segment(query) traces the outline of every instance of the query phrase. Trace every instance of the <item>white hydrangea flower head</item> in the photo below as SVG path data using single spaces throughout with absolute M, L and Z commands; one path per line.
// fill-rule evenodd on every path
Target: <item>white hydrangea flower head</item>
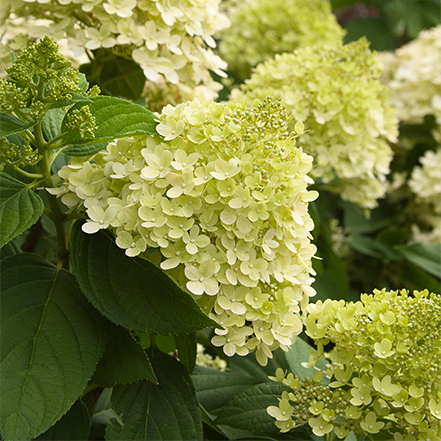
M 340 193 L 342 198 L 365 208 L 375 208 L 377 199 L 384 196 L 386 188 L 386 179 L 393 153 L 387 141 L 396 141 L 398 129 L 394 110 L 390 104 L 388 90 L 379 80 L 380 74 L 375 54 L 370 51 L 368 40 L 361 40 L 345 45 L 339 44 L 334 46 L 301 48 L 291 53 L 276 55 L 274 59 L 261 64 L 254 70 L 251 78 L 245 81 L 240 90 L 233 90 L 231 98 L 249 101 L 269 95 L 281 99 L 295 120 L 303 121 L 307 130 L 302 139 L 302 145 L 307 153 L 313 156 L 315 161 L 311 176 L 318 178 L 332 190 Z
M 51 35 L 57 43 L 61 40 L 69 42 L 60 48 L 65 50 L 64 55 L 72 61 L 85 54 L 85 50 L 95 50 L 101 48 L 112 49 L 114 53 L 131 58 L 139 64 L 149 82 L 158 83 L 157 87 L 166 88 L 172 84 L 177 91 L 174 96 L 179 97 L 179 90 L 201 86 L 210 90 L 214 98 L 221 85 L 212 79 L 210 70 L 221 76 L 225 76 L 226 63 L 212 51 L 216 44 L 212 35 L 229 25 L 229 20 L 219 9 L 220 0 L 186 0 L 172 3 L 168 0 L 44 0 L 45 8 L 41 7 L 42 0 L 5 0 L 2 4 L 2 14 L 5 18 L 5 32 L 2 36 L 0 52 L 2 64 L 11 64 L 10 51 L 28 46 L 31 41 L 45 34 Z
M 326 0 L 249 0 L 238 2 L 229 0 L 227 4 L 227 12 L 231 22 L 231 27 L 221 33 L 220 52 L 232 70 L 243 78 L 248 78 L 251 72 L 251 68 L 281 53 L 290 52 L 299 47 L 307 47 L 313 45 L 320 45 L 337 43 L 341 41 L 345 32 L 338 24 L 336 18 L 332 13 L 330 1 Z
M 276 348 L 286 349 L 303 329 L 299 313 L 307 306 L 309 296 L 314 296 L 311 259 L 317 250 L 311 242 L 313 222 L 308 212 L 308 203 L 318 196 L 317 191 L 307 191 L 313 158 L 296 147 L 296 135 L 287 131 L 289 118 L 281 103 L 267 98 L 248 107 L 243 102 L 224 104 L 195 100 L 189 103 L 165 107 L 160 115 L 157 130 L 161 136 L 144 136 L 116 141 L 79 167 L 77 162 L 64 167 L 58 172 L 64 183 L 56 192 L 68 206 L 85 209 L 90 219 L 83 226 L 84 232 L 93 233 L 106 225 L 116 234 L 116 244 L 130 256 L 141 254 L 147 247 L 159 249 L 163 257 L 160 266 L 193 295 L 205 312 L 225 328 L 216 330 L 213 345 L 222 346 L 226 355 L 244 355 L 254 351 L 259 362 L 264 366 Z
M 441 124 L 441 24 L 431 29 L 420 32 L 418 38 L 399 48 L 393 53 L 380 53 L 379 57 L 383 70 L 383 80 L 392 92 L 392 100 L 397 112 L 399 120 L 408 123 L 421 123 L 426 115 L 434 115 L 438 124 Z

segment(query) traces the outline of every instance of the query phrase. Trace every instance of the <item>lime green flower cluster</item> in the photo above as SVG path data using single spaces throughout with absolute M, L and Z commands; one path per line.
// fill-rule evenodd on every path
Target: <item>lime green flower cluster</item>
M 278 55 L 272 60 L 259 65 L 240 90 L 233 90 L 232 99 L 251 100 L 269 95 L 280 98 L 295 119 L 303 121 L 308 131 L 301 140 L 306 152 L 314 157 L 315 161 L 312 176 L 321 179 L 322 183 L 329 184 L 329 189 L 340 193 L 342 198 L 366 208 L 376 207 L 376 200 L 384 195 L 386 190 L 386 180 L 392 155 L 392 151 L 386 140 L 396 141 L 397 125 L 393 108 L 389 105 L 389 93 L 379 80 L 380 74 L 375 54 L 370 51 L 368 40 L 362 39 L 347 45 L 337 45 L 325 48 L 311 47 L 298 49 L 293 53 Z
M 65 183 L 57 192 L 68 206 L 86 208 L 89 219 L 83 226 L 84 232 L 93 233 L 110 227 L 116 234 L 116 244 L 130 256 L 136 256 L 149 248 L 159 248 L 164 258 L 160 265 L 163 270 L 170 270 L 176 280 L 198 300 L 202 308 L 225 328 L 215 330 L 214 345 L 222 346 L 226 355 L 245 355 L 254 350 L 260 364 L 266 364 L 273 350 L 290 346 L 303 328 L 298 314 L 315 292 L 311 287 L 311 259 L 317 249 L 311 242 L 312 220 L 308 212 L 308 203 L 318 196 L 317 191 L 307 191 L 307 184 L 313 182 L 307 175 L 312 165 L 312 158 L 296 146 L 296 135 L 288 132 L 288 116 L 280 102 L 266 99 L 249 108 L 243 103 L 219 104 L 209 100 L 202 103 L 198 100 L 176 106 L 166 106 L 160 115 L 157 130 L 160 135 L 118 140 L 83 164 L 72 163 L 59 172 Z M 302 124 L 297 123 L 297 129 L 300 133 Z
M 434 115 L 438 123 L 441 125 L 441 24 L 431 29 L 421 32 L 417 39 L 403 46 L 392 53 L 380 53 L 380 61 L 383 67 L 383 82 L 391 89 L 393 105 L 396 107 L 399 120 L 409 123 L 421 123 L 425 115 Z
M 299 47 L 337 43 L 341 41 L 344 35 L 344 31 L 338 24 L 335 17 L 331 11 L 331 6 L 329 0 L 249 0 L 230 5 L 228 9 L 228 15 L 231 21 L 231 27 L 221 33 L 221 42 L 219 48 L 223 58 L 228 62 L 230 69 L 244 78 L 248 78 L 251 72 L 252 67 L 281 53 L 290 52 Z
M 317 342 L 318 349 L 312 352 L 308 365 L 310 367 L 323 357 L 331 361 L 327 366 L 327 376 L 332 382 L 322 384 L 323 371 L 317 371 L 312 379 L 295 377 L 280 370 L 274 379 L 287 385 L 293 390 L 283 394 L 278 406 L 270 406 L 267 412 L 277 420 L 276 424 L 284 433 L 294 427 L 308 423 L 315 434 L 321 436 L 333 433 L 339 438 L 345 438 L 351 430 L 357 435 L 369 435 L 381 432 L 397 441 L 440 440 L 441 431 L 441 295 L 415 291 L 410 296 L 407 290 L 392 291 L 374 290 L 373 295 L 363 294 L 357 303 L 331 300 L 308 305 L 305 321 L 306 333 Z M 336 346 L 328 353 L 324 353 L 323 346 L 330 343 Z
M 101 48 L 112 49 L 117 55 L 134 59 L 141 66 L 148 80 L 154 83 L 163 80 L 166 88 L 170 83 L 178 88 L 182 84 L 192 87 L 201 85 L 212 98 L 222 86 L 214 81 L 210 74 L 210 70 L 221 76 L 226 76 L 223 72 L 227 65 L 212 49 L 216 46 L 213 36 L 215 32 L 230 25 L 227 17 L 219 12 L 219 0 L 188 0 L 177 2 L 166 0 L 4 0 L 2 4 L 2 19 L 5 23 L 6 32 L 3 37 L 0 52 L 3 62 L 7 61 L 3 57 L 10 57 L 10 50 L 18 50 L 28 46 L 29 41 L 46 35 L 52 35 L 56 41 L 61 43 L 61 47 L 68 51 L 65 55 L 72 60 L 84 55 L 86 50 L 95 50 Z

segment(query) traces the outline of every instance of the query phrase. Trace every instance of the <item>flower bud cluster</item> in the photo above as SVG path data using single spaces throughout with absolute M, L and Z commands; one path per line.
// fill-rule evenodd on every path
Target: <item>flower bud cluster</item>
M 293 391 L 282 397 L 278 407 L 269 407 L 268 412 L 278 420 L 278 427 L 285 431 L 306 420 L 317 436 L 333 432 L 339 438 L 345 438 L 351 430 L 357 435 L 367 435 L 381 432 L 398 441 L 440 440 L 441 431 L 441 296 L 427 291 L 415 291 L 410 296 L 407 290 L 391 291 L 375 290 L 373 295 L 363 294 L 359 303 L 327 300 L 308 305 L 305 321 L 306 333 L 317 343 L 318 351 L 312 351 L 308 366 L 313 366 L 321 358 L 328 358 L 327 375 L 331 382 L 325 386 L 320 382 L 320 372 L 316 373 L 313 380 L 285 377 L 284 372 L 279 372 L 276 379 L 290 386 Z M 323 346 L 331 342 L 335 347 L 328 353 L 324 353 Z M 297 415 L 296 406 L 300 406 L 303 413 L 302 420 Z M 279 416 L 283 409 L 286 415 Z
M 92 114 L 88 105 L 84 105 L 81 108 L 72 110 L 67 116 L 66 131 L 77 131 L 82 139 L 89 140 L 94 139 L 95 135 L 94 133 L 97 128 L 96 122 L 96 118 Z
M 441 122 L 441 24 L 429 30 L 422 31 L 417 39 L 399 48 L 393 53 L 379 53 L 379 59 L 383 68 L 383 81 L 392 91 L 392 102 L 396 109 L 399 120 L 408 123 L 421 123 L 426 115 L 434 115 L 439 125 Z
M 376 200 L 385 194 L 386 180 L 393 151 L 386 141 L 396 141 L 397 125 L 394 111 L 389 102 L 387 89 L 379 80 L 380 74 L 375 54 L 370 51 L 368 40 L 362 39 L 347 45 L 337 45 L 325 48 L 311 47 L 299 49 L 294 52 L 278 55 L 272 60 L 259 65 L 240 90 L 233 90 L 232 99 L 251 100 L 269 95 L 280 98 L 295 120 L 303 120 L 308 131 L 301 140 L 306 152 L 316 158 L 312 176 L 318 178 L 332 190 L 340 193 L 342 198 L 366 208 L 376 207 Z
M 38 151 L 33 149 L 29 144 L 26 144 L 21 147 L 8 141 L 6 137 L 0 138 L 0 170 L 1 172 L 7 163 L 16 167 L 21 166 L 35 165 L 41 160 L 41 156 Z
M 65 185 L 55 190 L 69 207 L 85 207 L 89 220 L 83 227 L 84 232 L 93 233 L 109 227 L 115 232 L 117 245 L 129 256 L 135 256 L 151 248 L 160 249 L 163 259 L 160 266 L 174 277 L 224 329 L 216 329 L 213 345 L 222 346 L 226 355 L 245 355 L 255 350 L 258 361 L 264 365 L 275 349 L 290 346 L 303 327 L 298 312 L 315 292 L 311 287 L 311 259 L 317 248 L 311 244 L 312 220 L 308 212 L 308 203 L 318 196 L 317 192 L 307 190 L 307 184 L 313 182 L 307 175 L 312 165 L 312 158 L 296 146 L 296 135 L 288 133 L 288 116 L 280 102 L 265 98 L 248 109 L 244 103 L 217 104 L 209 100 L 202 103 L 198 100 L 176 106 L 166 106 L 160 115 L 157 130 L 161 136 L 147 136 L 118 140 L 83 164 L 72 163 L 59 171 Z
M 211 94 L 213 98 L 222 86 L 213 80 L 210 74 L 210 70 L 221 76 L 226 76 L 223 72 L 227 65 L 222 59 L 213 52 L 216 45 L 213 35 L 230 24 L 228 18 L 219 12 L 219 0 L 188 0 L 177 2 L 166 0 L 104 0 L 3 0 L 2 8 L 6 21 L 7 32 L 3 38 L 0 54 L 4 63 L 19 39 L 25 47 L 33 40 L 44 35 L 53 35 L 56 40 L 60 42 L 68 58 L 74 60 L 85 55 L 85 51 L 91 51 L 102 48 L 112 50 L 115 54 L 132 59 L 139 64 L 148 80 L 166 87 L 172 83 L 178 90 L 181 84 L 189 87 L 204 86 Z
M 33 97 L 30 106 L 34 117 L 38 118 L 47 110 L 44 105 L 55 101 L 68 101 L 72 99 L 72 93 L 81 93 L 82 89 L 79 85 L 81 80 L 76 70 L 69 69 L 70 63 L 63 55 L 59 53 L 58 46 L 50 37 L 45 36 L 39 43 L 30 46 L 22 51 L 17 57 L 13 65 L 5 70 L 9 75 L 7 79 L 0 79 L 0 98 L 10 101 L 2 102 L 2 108 L 6 107 L 9 112 L 27 106 L 25 101 Z
M 344 35 L 343 29 L 339 26 L 335 17 L 332 13 L 330 2 L 326 0 L 251 0 L 234 3 L 230 1 L 232 5 L 228 7 L 228 15 L 231 20 L 231 27 L 222 32 L 219 49 L 223 57 L 228 63 L 230 69 L 243 78 L 249 78 L 252 67 L 271 58 L 276 54 L 290 52 L 299 47 L 340 43 Z

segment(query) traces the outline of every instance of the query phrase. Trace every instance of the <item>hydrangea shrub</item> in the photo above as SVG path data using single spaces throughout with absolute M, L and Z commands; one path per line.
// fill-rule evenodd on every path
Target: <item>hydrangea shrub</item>
M 227 9 L 231 22 L 231 27 L 221 33 L 221 40 L 219 48 L 223 58 L 228 62 L 230 69 L 243 78 L 248 78 L 252 67 L 271 58 L 276 54 L 291 52 L 298 47 L 319 46 L 341 42 L 345 32 L 338 24 L 336 18 L 331 11 L 331 6 L 329 0 L 249 0 L 237 3 L 230 1 L 227 5 Z
M 52 192 L 59 194 L 66 206 L 85 209 L 89 219 L 83 226 L 83 231 L 93 234 L 101 229 L 111 229 L 116 234 L 116 243 L 130 258 L 151 249 L 159 249 L 163 257 L 160 267 L 171 273 L 197 300 L 205 312 L 225 328 L 216 330 L 212 343 L 223 348 L 226 355 L 245 355 L 256 350 L 258 362 L 264 365 L 278 346 L 286 350 L 303 328 L 298 314 L 315 292 L 311 287 L 311 259 L 317 248 L 311 243 L 313 222 L 308 212 L 308 203 L 317 197 L 317 191 L 307 191 L 313 158 L 296 147 L 296 135 L 288 131 L 289 118 L 283 106 L 277 101 L 265 99 L 248 108 L 244 103 L 219 104 L 208 100 L 202 103 L 198 100 L 176 106 L 166 106 L 160 116 L 156 131 L 162 136 L 144 136 L 119 140 L 83 163 L 73 162 L 58 173 L 65 183 Z
M 285 53 L 257 66 L 252 75 L 239 89 L 233 90 L 232 98 L 250 101 L 270 95 L 281 99 L 294 119 L 303 121 L 307 130 L 302 139 L 302 145 L 307 153 L 313 156 L 315 160 L 311 175 L 341 194 L 342 198 L 366 208 L 376 207 L 376 200 L 385 195 L 386 181 L 392 154 L 388 141 L 395 141 L 398 133 L 395 113 L 390 103 L 388 90 L 380 81 L 380 70 L 375 53 L 371 52 L 367 40 L 362 39 L 349 44 L 324 47 L 310 47 L 298 49 L 292 53 Z
M 315 435 L 322 436 L 332 433 L 342 440 L 352 431 L 358 436 L 371 436 L 381 431 L 396 441 L 437 440 L 441 435 L 441 296 L 426 291 L 414 291 L 412 296 L 406 290 L 390 291 L 384 290 L 374 290 L 373 294 L 363 294 L 357 303 L 327 300 L 308 305 L 305 321 L 306 333 L 316 342 L 317 350 L 313 351 L 308 365 L 313 367 L 320 358 L 328 360 L 326 375 L 330 382 L 322 382 L 324 371 L 317 370 L 312 379 L 285 374 L 281 368 L 273 379 L 290 387 L 291 391 L 284 392 L 277 406 L 270 406 L 267 411 L 276 421 L 277 427 L 284 433 L 297 426 L 308 424 Z M 324 352 L 324 346 L 331 343 L 334 348 L 329 352 Z

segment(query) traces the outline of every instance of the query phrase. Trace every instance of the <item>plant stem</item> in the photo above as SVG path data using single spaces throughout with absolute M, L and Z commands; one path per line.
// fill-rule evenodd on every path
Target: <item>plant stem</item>
M 69 269 L 68 252 L 68 243 L 65 226 L 65 216 L 63 212 L 59 201 L 56 196 L 47 193 L 47 199 L 49 203 L 51 211 L 51 215 L 49 217 L 54 223 L 56 229 L 58 244 L 58 267 L 60 268 Z M 51 172 L 51 156 L 50 151 L 45 150 L 45 144 L 41 129 L 41 120 L 35 125 L 35 133 L 36 143 L 40 153 L 43 155 L 39 165 L 42 172 L 46 178 L 43 184 L 45 188 L 52 187 Z

